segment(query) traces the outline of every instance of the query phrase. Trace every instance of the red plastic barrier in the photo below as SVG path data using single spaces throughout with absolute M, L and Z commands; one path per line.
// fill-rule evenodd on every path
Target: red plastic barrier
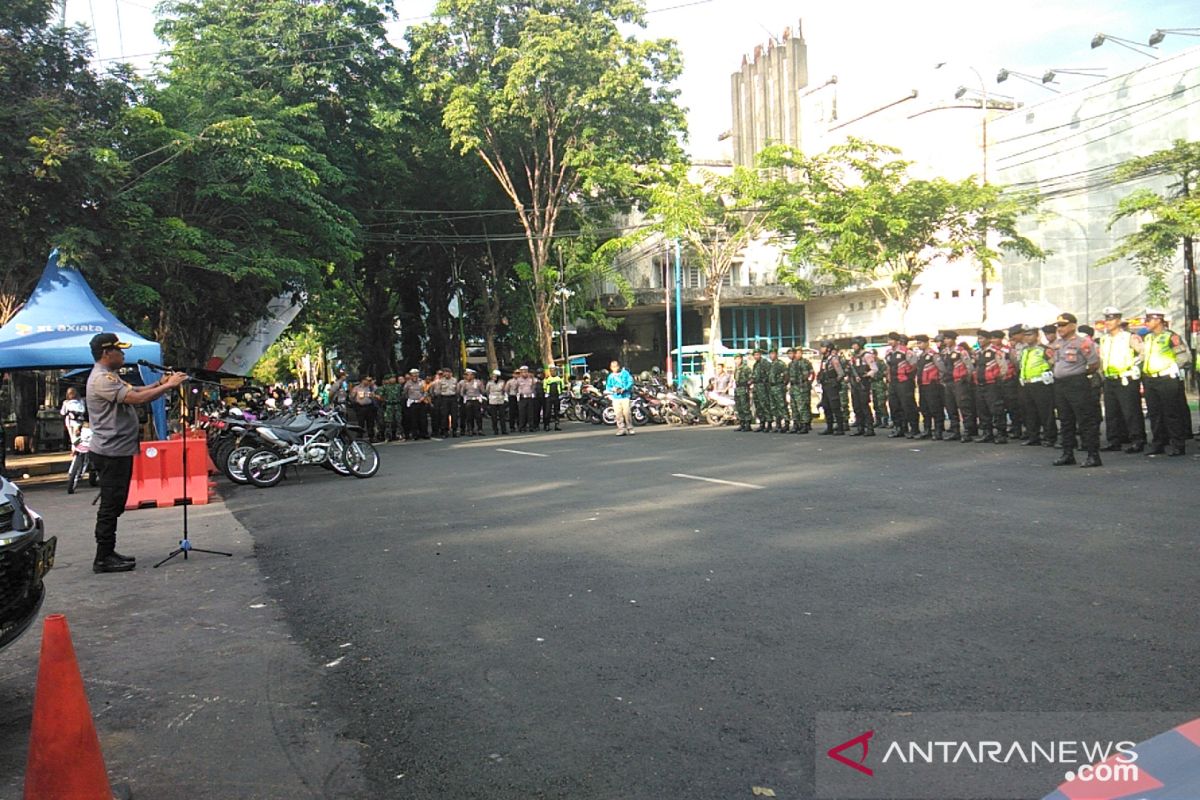
M 142 442 L 139 455 L 135 458 L 129 496 L 125 509 L 175 506 L 184 502 L 183 441 L 179 437 L 170 440 Z M 188 471 L 186 489 L 187 502 L 197 505 L 209 503 L 208 456 L 205 434 L 193 434 L 187 440 L 187 465 Z

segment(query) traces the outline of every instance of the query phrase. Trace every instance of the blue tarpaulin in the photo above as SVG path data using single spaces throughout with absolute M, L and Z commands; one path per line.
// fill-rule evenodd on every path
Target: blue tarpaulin
M 79 270 L 59 265 L 59 250 L 54 249 L 38 283 L 22 309 L 0 329 L 0 370 L 45 369 L 63 369 L 90 367 L 93 363 L 89 342 L 96 333 L 111 332 L 133 345 L 126 352 L 126 361 L 131 364 L 141 359 L 160 364 L 162 360 L 160 345 L 139 335 L 118 320 L 99 300 Z M 167 428 L 164 404 L 160 399 L 151 405 L 158 436 L 165 438 Z M 158 374 L 143 367 L 139 369 L 145 384 L 154 383 Z

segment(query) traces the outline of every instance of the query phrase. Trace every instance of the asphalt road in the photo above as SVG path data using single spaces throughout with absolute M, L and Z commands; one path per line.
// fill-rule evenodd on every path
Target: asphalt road
M 374 480 L 354 480 L 311 469 L 271 490 L 227 490 L 229 506 L 254 538 L 260 567 L 298 638 L 326 669 L 321 702 L 349 721 L 345 735 L 362 743 L 373 796 L 429 798 L 749 798 L 752 785 L 770 787 L 782 798 L 813 795 L 815 714 L 850 710 L 967 711 L 1178 711 L 1200 708 L 1198 684 L 1196 487 L 1200 459 L 1105 454 L 1105 469 L 1052 468 L 1045 448 L 644 427 L 635 438 L 615 438 L 611 429 L 573 423 L 563 433 L 382 446 L 384 465 Z M 739 486 L 682 478 L 676 474 L 744 483 Z

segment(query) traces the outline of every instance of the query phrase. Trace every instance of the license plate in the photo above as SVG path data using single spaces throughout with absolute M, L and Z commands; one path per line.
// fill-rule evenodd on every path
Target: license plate
M 57 542 L 57 537 L 50 537 L 50 538 L 35 546 L 35 562 L 34 566 L 35 580 L 40 580 L 54 565 Z

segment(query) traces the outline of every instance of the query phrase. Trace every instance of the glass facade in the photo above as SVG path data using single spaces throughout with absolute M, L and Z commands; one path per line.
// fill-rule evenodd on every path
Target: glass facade
M 804 346 L 805 322 L 804 305 L 776 305 L 778 306 L 734 307 L 722 309 L 721 320 L 722 341 L 725 346 L 734 349 L 751 349 L 760 341 L 767 341 L 770 345 L 781 348 Z

